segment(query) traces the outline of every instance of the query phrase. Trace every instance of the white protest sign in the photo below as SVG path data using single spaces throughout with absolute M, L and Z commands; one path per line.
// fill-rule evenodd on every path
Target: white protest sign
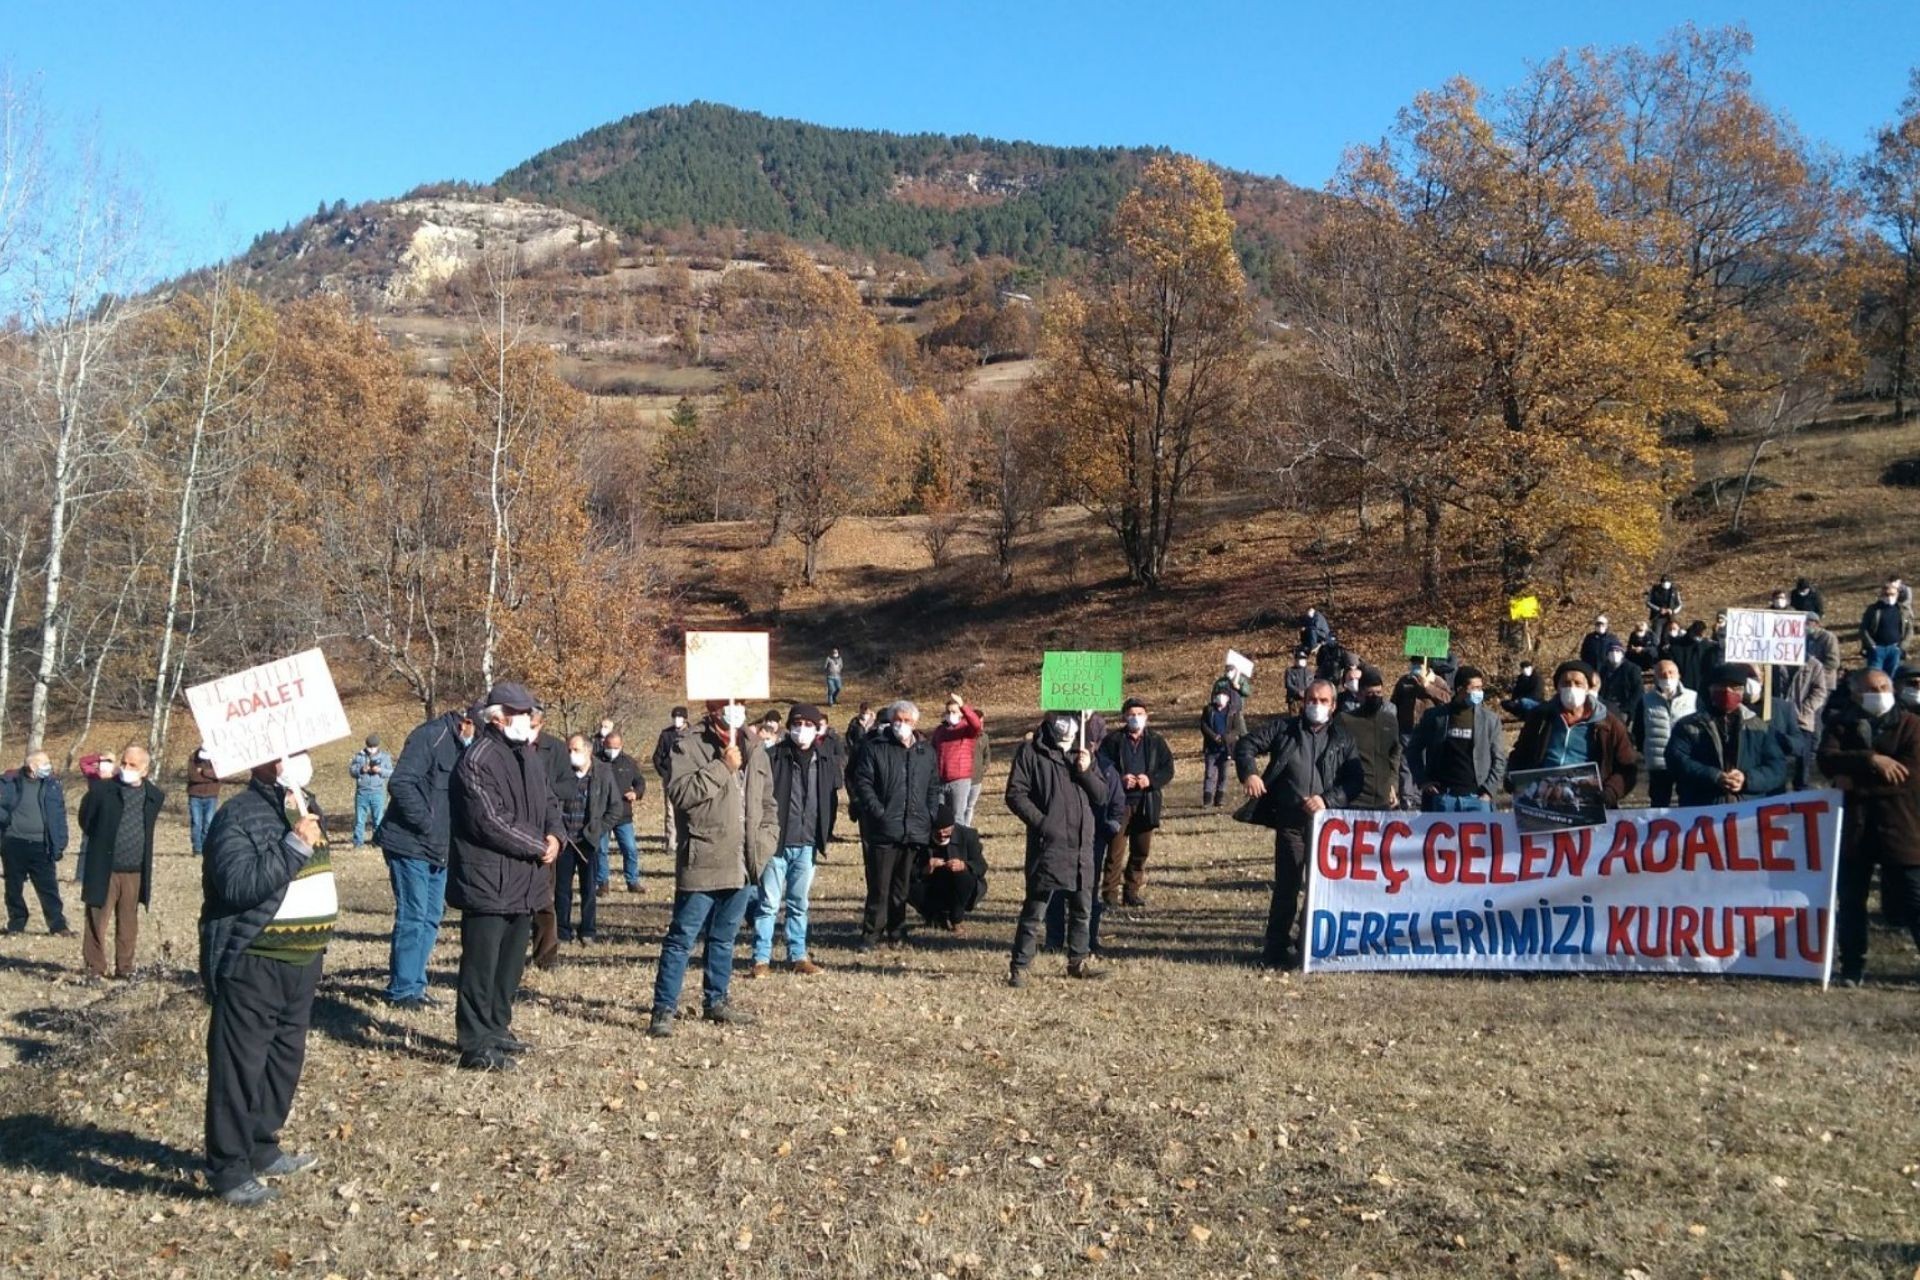
M 686 692 L 689 701 L 763 699 L 770 697 L 769 637 L 767 632 L 689 631 L 685 638 Z
M 1725 662 L 1797 667 L 1804 663 L 1806 654 L 1806 614 L 1796 611 L 1730 609 L 1727 613 L 1727 625 L 1723 649 Z
M 1251 680 L 1254 672 L 1254 662 L 1240 653 L 1236 650 L 1230 649 L 1226 653 L 1225 664 L 1227 669 L 1247 680 Z
M 186 697 L 215 773 L 230 777 L 262 764 L 349 736 L 351 730 L 323 652 L 316 648 L 189 688 Z

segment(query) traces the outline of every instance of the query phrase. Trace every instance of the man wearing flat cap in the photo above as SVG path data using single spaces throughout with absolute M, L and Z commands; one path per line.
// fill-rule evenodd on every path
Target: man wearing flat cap
M 558 855 L 564 830 L 543 757 L 533 748 L 537 737 L 532 715 L 537 700 L 523 684 L 499 683 L 486 694 L 476 736 L 455 767 L 449 794 L 451 825 L 447 901 L 462 913 L 456 1025 L 460 1067 L 469 1070 L 512 1070 L 515 1056 L 529 1047 L 511 1034 L 511 1016 L 526 958 L 534 911 L 552 905 L 553 888 L 546 872 Z

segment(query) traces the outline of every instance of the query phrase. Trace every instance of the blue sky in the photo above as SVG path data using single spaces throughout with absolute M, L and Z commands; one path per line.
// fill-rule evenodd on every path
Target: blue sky
M 1758 91 L 1812 137 L 1847 153 L 1862 151 L 1869 129 L 1893 116 L 1920 48 L 1913 1 L 1693 3 L 1283 2 L 964 3 L 604 3 L 588 0 L 562 5 L 345 0 L 334 4 L 0 0 L 0 59 L 18 76 L 39 76 L 42 97 L 64 127 L 92 130 L 146 190 L 170 266 L 194 265 L 236 251 L 255 233 L 309 214 L 319 200 L 379 198 L 440 178 L 490 179 L 536 151 L 600 123 L 663 103 L 703 99 L 831 125 L 973 133 L 1064 144 L 1164 144 L 1227 165 L 1319 186 L 1331 175 L 1346 144 L 1380 136 L 1413 93 L 1461 73 L 1494 88 L 1516 80 L 1529 62 L 1581 44 L 1653 43 L 1679 22 L 1747 24 L 1758 46 L 1750 63 Z

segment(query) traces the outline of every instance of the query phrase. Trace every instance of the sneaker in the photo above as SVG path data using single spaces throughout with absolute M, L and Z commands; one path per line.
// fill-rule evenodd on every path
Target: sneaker
M 311 1169 L 319 1163 L 319 1157 L 310 1153 L 283 1153 L 266 1168 L 257 1170 L 255 1175 L 256 1179 L 288 1177 Z
M 71 938 L 77 936 L 76 931 L 69 927 L 62 927 L 51 931 L 51 936 L 61 938 Z
M 238 1207 L 249 1208 L 261 1206 L 279 1198 L 280 1193 L 260 1182 L 256 1177 L 218 1194 L 219 1198 L 227 1204 Z
M 1864 986 L 1865 978 L 1864 969 L 1844 971 L 1839 975 L 1839 981 L 1842 986 L 1856 989 Z
M 727 1025 L 751 1025 L 756 1019 L 746 1011 L 723 1001 L 705 1009 L 704 1016 L 707 1020 Z
M 646 891 L 640 881 L 629 881 L 626 885 L 625 892 L 637 895 L 644 895 Z
M 658 1038 L 667 1038 L 673 1034 L 676 1010 L 654 1009 L 651 1015 L 647 1031 L 648 1036 Z
M 1026 968 L 1018 966 L 1010 968 L 1007 986 L 1018 989 L 1026 987 L 1028 982 Z
M 772 971 L 770 963 L 756 962 L 741 974 L 742 978 L 757 979 L 769 976 Z
M 805 958 L 790 962 L 789 969 L 792 973 L 805 976 L 810 976 L 822 973 L 824 969 L 810 960 Z

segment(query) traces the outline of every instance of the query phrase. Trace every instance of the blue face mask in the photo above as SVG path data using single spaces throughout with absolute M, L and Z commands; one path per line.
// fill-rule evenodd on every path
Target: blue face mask
M 1485 695 L 1484 690 L 1475 689 L 1468 691 L 1467 698 L 1469 704 L 1476 707 L 1482 705 Z

